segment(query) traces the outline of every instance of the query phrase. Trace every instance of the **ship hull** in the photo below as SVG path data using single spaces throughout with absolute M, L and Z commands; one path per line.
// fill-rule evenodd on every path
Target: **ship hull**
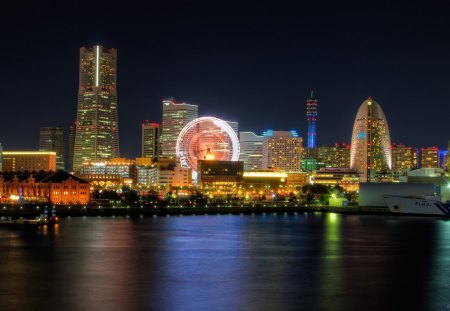
M 385 199 L 389 209 L 392 213 L 397 214 L 409 214 L 426 215 L 446 217 L 450 217 L 450 206 L 441 202 L 437 200 L 433 200 L 420 198 L 407 197 L 387 196 L 386 195 Z

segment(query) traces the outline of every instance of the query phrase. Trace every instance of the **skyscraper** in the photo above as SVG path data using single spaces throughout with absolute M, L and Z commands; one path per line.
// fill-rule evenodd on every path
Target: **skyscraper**
M 263 156 L 262 161 L 263 169 L 271 168 L 283 170 L 287 172 L 301 172 L 301 166 L 302 142 L 302 137 L 300 137 L 296 131 L 278 131 L 268 130 L 263 133 L 264 138 L 263 143 Z
M 142 152 L 141 156 L 148 158 L 157 158 L 159 155 L 159 151 L 160 125 L 157 123 L 151 123 L 147 121 L 142 124 Z
M 263 144 L 264 136 L 259 136 L 252 132 L 239 132 L 240 146 L 240 160 L 244 162 L 244 171 L 261 170 L 262 168 Z
M 116 79 L 117 57 L 117 49 L 105 49 L 99 45 L 89 48 L 81 47 L 80 52 L 79 83 L 78 98 L 77 122 L 74 148 L 73 170 L 79 171 L 83 163 L 87 161 L 108 161 L 112 158 L 119 157 L 119 143 L 117 109 Z
M 316 127 L 317 117 L 318 113 L 317 112 L 318 101 L 315 99 L 313 99 L 313 91 L 311 91 L 311 95 L 309 99 L 307 99 L 306 106 L 306 113 L 308 126 L 307 139 L 307 149 L 315 149 L 317 144 L 316 140 L 317 136 L 317 131 Z
M 60 125 L 56 127 L 40 127 L 39 151 L 52 151 L 56 152 L 56 169 L 65 170 L 64 134 L 64 129 Z
M 350 167 L 356 170 L 360 175 L 361 182 L 369 182 L 377 173 L 391 169 L 391 145 L 388 124 L 384 113 L 379 104 L 370 98 L 367 98 L 361 105 L 357 113 L 353 127 L 351 148 L 350 155 Z
M 162 129 L 160 138 L 161 154 L 164 157 L 176 157 L 176 143 L 179 135 L 184 126 L 198 117 L 198 106 L 184 103 L 178 103 L 172 99 L 167 100 L 163 100 L 163 114 Z

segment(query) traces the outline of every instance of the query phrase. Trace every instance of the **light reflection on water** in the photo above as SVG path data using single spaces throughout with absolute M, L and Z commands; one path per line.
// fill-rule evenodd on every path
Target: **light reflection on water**
M 445 310 L 450 301 L 450 222 L 432 218 L 400 218 L 381 216 L 364 216 L 315 213 L 311 214 L 279 215 L 271 214 L 246 216 L 240 215 L 131 218 L 112 217 L 63 219 L 58 227 L 22 229 L 0 228 L 0 310 L 300 310 L 382 310 L 386 309 Z

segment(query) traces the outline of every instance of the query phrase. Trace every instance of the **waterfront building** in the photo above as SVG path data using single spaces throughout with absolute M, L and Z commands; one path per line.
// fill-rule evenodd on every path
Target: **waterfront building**
M 56 152 L 50 151 L 3 151 L 2 168 L 3 171 L 56 171 Z
M 171 157 L 175 158 L 176 154 L 176 145 L 178 137 L 182 129 L 190 122 L 198 117 L 198 106 L 184 103 L 178 103 L 172 99 L 167 100 L 163 100 L 163 115 L 162 128 L 160 138 L 161 155 L 164 157 Z
M 359 190 L 359 177 L 357 171 L 347 168 L 322 168 L 313 174 L 312 179 L 312 183 L 317 184 L 328 186 L 340 186 L 347 192 L 355 192 Z
M 150 188 L 151 187 L 157 187 L 158 185 L 158 167 L 154 165 L 136 165 L 135 167 L 134 180 L 134 184 L 138 185 L 138 186 Z
M 278 131 L 268 130 L 263 133 L 264 138 L 263 143 L 263 156 L 262 161 L 263 169 L 272 168 L 289 172 L 300 172 L 301 170 L 302 139 L 295 130 L 289 131 Z
M 160 150 L 159 142 L 161 130 L 160 129 L 160 125 L 157 123 L 152 123 L 147 121 L 141 125 L 141 136 L 142 140 L 141 145 L 141 156 L 144 158 L 149 158 L 153 159 L 159 157 L 159 148 Z
M 318 147 L 318 161 L 319 165 L 324 167 L 335 168 L 350 168 L 350 145 L 343 143 L 336 143 L 332 146 L 324 146 Z
M 107 49 L 99 45 L 90 48 L 81 47 L 80 52 L 79 77 L 78 104 L 75 140 L 74 147 L 73 170 L 78 171 L 81 169 L 84 162 L 97 162 L 108 161 L 119 156 L 119 135 L 117 109 L 117 93 L 116 89 L 117 73 L 117 49 Z
M 115 158 L 110 161 L 100 162 L 85 162 L 82 166 L 80 172 L 83 176 L 90 175 L 118 175 L 124 178 L 132 178 L 133 168 L 134 164 L 131 160 L 122 158 Z
M 384 113 L 380 105 L 375 101 L 370 98 L 362 103 L 357 113 L 353 127 L 351 148 L 350 155 L 350 167 L 358 172 L 362 182 L 370 182 L 372 177 L 375 177 L 377 173 L 390 170 L 392 166 L 391 149 L 390 137 L 388 124 Z
M 64 129 L 60 126 L 55 127 L 40 127 L 39 151 L 54 151 L 56 154 L 56 169 L 64 170 L 65 169 L 64 134 Z
M 243 173 L 244 169 L 244 165 L 243 161 L 227 161 L 205 160 L 200 160 L 198 163 L 198 183 L 202 188 L 207 186 L 220 189 L 224 191 L 228 190 L 232 187 L 236 187 L 242 180 Z
M 122 187 L 125 186 L 131 187 L 133 183 L 133 178 L 124 178 L 118 174 L 85 174 L 77 173 L 76 176 L 87 181 L 91 185 L 92 189 L 101 190 L 112 190 L 121 191 Z
M 283 171 L 267 170 L 263 170 L 259 171 L 251 171 L 243 173 L 243 181 L 242 185 L 245 192 L 240 194 L 250 198 L 259 198 L 263 200 L 271 199 L 280 192 L 286 191 L 287 187 L 288 177 L 288 173 Z
M 417 167 L 417 150 L 409 146 L 405 146 L 404 144 L 392 144 L 392 169 L 396 174 L 400 174 L 406 171 L 406 170 L 410 170 Z
M 420 167 L 421 168 L 438 168 L 439 166 L 439 149 L 436 147 L 423 147 L 419 149 Z
M 287 174 L 287 191 L 296 193 L 299 188 L 307 184 L 309 181 L 312 173 L 308 172 L 290 172 L 288 173 Z
M 46 172 L 42 171 L 34 173 L 29 171 L 7 172 L 0 174 L 0 195 L 2 203 L 15 203 L 19 204 L 26 203 L 39 203 L 62 204 L 85 204 L 89 203 L 90 197 L 90 185 L 86 181 L 61 170 L 54 172 Z
M 263 145 L 264 136 L 259 136 L 252 132 L 239 132 L 240 146 L 240 160 L 244 162 L 244 171 L 254 171 L 262 169 Z
M 308 126 L 307 139 L 307 149 L 315 149 L 317 146 L 317 118 L 318 114 L 317 110 L 318 102 L 316 99 L 313 99 L 314 95 L 312 90 L 311 95 L 309 99 L 307 99 L 306 104 L 306 113 Z
M 178 162 L 175 167 L 171 169 L 166 167 L 165 169 L 158 169 L 158 186 L 163 188 L 174 187 L 187 187 L 192 186 L 192 169 L 184 167 L 183 168 Z

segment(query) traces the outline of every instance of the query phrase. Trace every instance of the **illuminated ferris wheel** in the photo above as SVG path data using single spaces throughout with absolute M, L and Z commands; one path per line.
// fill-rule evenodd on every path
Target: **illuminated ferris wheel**
M 176 152 L 177 156 L 180 160 L 181 166 L 190 168 L 196 173 L 199 160 L 210 160 L 237 161 L 239 158 L 239 141 L 237 135 L 228 123 L 220 119 L 213 117 L 200 117 L 190 122 L 183 128 L 178 137 L 176 147 Z

